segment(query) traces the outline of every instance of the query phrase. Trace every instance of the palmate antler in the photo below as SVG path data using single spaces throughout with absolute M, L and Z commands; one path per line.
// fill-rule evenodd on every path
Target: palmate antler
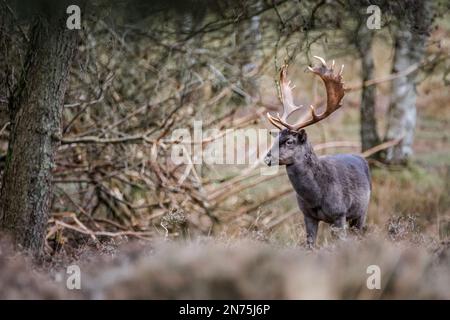
M 312 67 L 308 67 L 310 71 L 319 76 L 324 82 L 327 94 L 327 103 L 325 111 L 321 114 L 317 115 L 315 112 L 314 106 L 310 105 L 310 118 L 307 120 L 303 120 L 295 124 L 289 124 L 286 119 L 294 112 L 304 107 L 303 105 L 297 106 L 294 103 L 292 95 L 292 87 L 289 80 L 287 78 L 287 65 L 283 66 L 280 72 L 280 96 L 283 107 L 283 114 L 280 116 L 277 112 L 277 116 L 275 117 L 267 113 L 268 120 L 275 126 L 281 130 L 283 127 L 293 131 L 297 131 L 303 128 L 313 124 L 325 118 L 342 106 L 341 101 L 345 93 L 342 80 L 343 64 L 338 74 L 334 74 L 334 59 L 330 68 L 327 65 L 324 59 L 317 56 L 313 56 L 321 62 L 321 65 L 313 68 Z

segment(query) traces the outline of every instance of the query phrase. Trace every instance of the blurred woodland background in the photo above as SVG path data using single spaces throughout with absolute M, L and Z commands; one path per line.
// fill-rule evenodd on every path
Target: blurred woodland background
M 0 284 L 11 289 L 4 297 L 21 297 L 26 294 L 15 286 L 22 275 L 31 289 L 28 297 L 72 297 L 48 280 L 67 262 L 109 264 L 103 260 L 128 256 L 129 265 L 131 278 L 115 287 L 87 267 L 97 286 L 81 293 L 81 297 L 226 298 L 348 298 L 449 297 L 450 233 L 450 90 L 450 5 L 448 1 L 353 1 L 268 0 L 182 1 L 16 1 L 0 0 L 0 228 L 10 243 L 32 253 L 40 275 L 49 281 L 49 290 L 27 274 L 21 262 L 8 257 L 9 248 L 0 252 Z M 183 127 L 193 131 L 194 120 L 203 120 L 203 131 L 215 128 L 214 134 L 203 136 L 203 148 L 226 136 L 227 129 L 272 128 L 264 114 L 280 110 L 276 82 L 280 66 L 289 62 L 289 77 L 295 85 L 295 100 L 304 104 L 323 105 L 325 96 L 321 83 L 305 70 L 315 54 L 344 65 L 344 77 L 347 93 L 341 109 L 325 121 L 307 129 L 309 137 L 320 155 L 349 152 L 365 154 L 371 165 L 373 184 L 366 239 L 352 238 L 344 243 L 332 243 L 327 226 L 320 225 L 318 253 L 305 252 L 303 219 L 283 167 L 276 175 L 260 175 L 261 161 L 244 165 L 194 164 L 183 184 L 179 182 L 187 167 L 171 162 L 172 148 L 181 142 L 172 139 L 172 131 Z M 378 262 L 391 274 L 381 293 L 366 293 L 365 266 L 360 275 L 354 267 Z M 67 5 L 79 2 L 82 30 L 66 30 Z M 381 29 L 368 29 L 369 5 L 378 5 L 381 15 Z M 341 281 L 317 286 L 307 275 L 320 273 Z M 258 146 L 247 154 L 266 154 Z M 111 276 L 117 275 L 121 267 L 111 266 Z M 130 246 L 130 239 L 135 247 L 117 250 L 120 245 Z M 149 285 L 137 291 L 140 281 Z M 261 283 L 273 283 L 264 291 Z M 192 277 L 188 280 L 180 275 L 187 272 Z

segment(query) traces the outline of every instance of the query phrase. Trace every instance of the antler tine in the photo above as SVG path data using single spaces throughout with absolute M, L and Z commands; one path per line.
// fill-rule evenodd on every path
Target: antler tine
M 280 78 L 279 82 L 280 88 L 280 99 L 283 107 L 283 111 L 281 117 L 278 112 L 276 118 L 268 113 L 267 115 L 268 119 L 272 124 L 280 129 L 284 127 L 292 130 L 295 128 L 287 122 L 288 117 L 293 113 L 303 107 L 302 105 L 297 106 L 294 103 L 292 92 L 292 89 L 296 86 L 292 86 L 290 81 L 287 78 L 287 74 L 288 64 L 284 64 L 280 71 Z
M 303 107 L 302 105 L 296 106 L 293 101 L 292 90 L 293 88 L 287 78 L 287 65 L 283 66 L 280 72 L 280 97 L 283 107 L 283 113 L 281 118 L 279 114 L 275 117 L 267 113 L 268 120 L 275 126 L 281 130 L 283 127 L 293 131 L 296 131 L 313 124 L 322 120 L 341 107 L 341 101 L 344 96 L 345 92 L 343 87 L 342 76 L 344 66 L 343 64 L 338 74 L 334 74 L 334 66 L 335 64 L 334 59 L 330 67 L 328 67 L 325 60 L 318 56 L 313 56 L 321 62 L 321 65 L 316 67 L 308 67 L 309 70 L 320 77 L 323 81 L 327 92 L 327 101 L 325 111 L 321 114 L 317 115 L 314 106 L 310 105 L 310 119 L 301 121 L 295 124 L 290 124 L 286 121 L 289 115 Z
M 317 115 L 314 106 L 310 105 L 311 113 L 311 117 L 309 120 L 303 121 L 292 126 L 296 130 L 306 127 L 322 120 L 327 117 L 332 113 L 342 106 L 341 101 L 344 96 L 345 92 L 343 87 L 342 76 L 344 66 L 343 64 L 338 74 L 334 74 L 334 60 L 330 69 L 323 58 L 317 56 L 313 56 L 321 62 L 321 65 L 313 68 L 312 67 L 308 67 L 309 70 L 320 77 L 323 81 L 326 89 L 327 97 L 327 102 L 325 111 L 321 114 Z
M 280 72 L 280 92 L 281 100 L 283 107 L 283 114 L 279 118 L 282 122 L 286 122 L 288 117 L 294 112 L 302 107 L 302 105 L 298 106 L 294 104 L 293 96 L 292 93 L 292 89 L 296 86 L 291 86 L 291 82 L 287 78 L 287 72 L 288 66 L 286 63 L 282 68 Z
M 268 113 L 267 112 L 267 117 L 270 122 L 276 127 L 281 130 L 283 129 L 283 126 L 276 120 L 278 119 L 272 116 Z
M 321 61 L 322 65 L 322 66 L 327 67 L 326 61 L 321 57 L 319 56 L 312 56 L 315 58 Z
M 340 72 L 339 70 L 339 74 L 341 77 L 344 69 L 344 63 L 341 67 Z

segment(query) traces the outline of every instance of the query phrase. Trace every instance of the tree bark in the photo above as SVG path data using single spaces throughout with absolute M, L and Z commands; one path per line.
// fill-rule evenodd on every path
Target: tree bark
M 393 80 L 392 85 L 391 102 L 388 115 L 387 130 L 385 140 L 389 140 L 402 138 L 401 142 L 395 146 L 386 150 L 385 161 L 394 164 L 405 164 L 413 153 L 413 145 L 416 120 L 416 90 L 415 73 L 406 77 L 401 77 Z M 431 24 L 432 20 L 432 14 L 430 5 L 425 1 L 413 1 L 409 8 L 412 11 L 406 16 L 411 20 L 409 26 L 405 23 L 401 24 L 395 34 L 395 53 L 393 67 L 393 73 L 404 70 L 412 65 L 420 62 L 424 53 L 428 28 Z
M 10 127 L 11 131 L 8 148 L 0 198 L 0 227 L 12 236 L 16 243 L 35 254 L 39 255 L 43 246 L 52 192 L 52 169 L 54 165 L 54 155 L 59 143 L 61 117 L 68 77 L 76 41 L 76 31 L 66 29 L 65 16 L 61 13 L 58 18 L 43 15 L 38 18 L 31 30 L 28 51 L 22 73 L 9 102 Z
M 362 87 L 360 118 L 360 133 L 362 145 L 362 151 L 367 150 L 379 144 L 380 140 L 377 129 L 377 124 L 375 114 L 375 99 L 376 87 L 374 86 Z M 374 31 L 368 29 L 365 24 L 362 24 L 359 30 L 356 44 L 361 60 L 361 76 L 363 82 L 372 79 L 374 75 L 374 64 L 371 46 L 372 42 L 372 32 Z
M 7 103 L 10 89 L 14 65 L 11 56 L 11 49 L 13 46 L 11 39 L 13 36 L 13 23 L 12 18 L 8 11 L 7 4 L 3 2 L 0 2 L 0 130 L 5 126 L 8 121 Z M 0 173 L 1 175 L 2 159 L 4 153 L 2 149 L 0 149 Z M 2 140 L 0 136 L 0 144 Z
M 392 85 L 391 102 L 388 114 L 388 122 L 385 140 L 390 140 L 403 137 L 403 140 L 397 145 L 386 150 L 385 160 L 390 163 L 395 163 L 400 164 L 406 162 L 413 152 L 412 148 L 416 121 L 416 90 L 413 75 L 407 77 L 403 77 L 393 80 Z M 400 71 L 405 69 L 414 63 L 420 61 L 420 57 L 414 53 L 411 42 L 413 41 L 411 32 L 404 32 L 400 35 L 397 35 L 395 47 L 395 55 L 393 69 L 393 73 Z

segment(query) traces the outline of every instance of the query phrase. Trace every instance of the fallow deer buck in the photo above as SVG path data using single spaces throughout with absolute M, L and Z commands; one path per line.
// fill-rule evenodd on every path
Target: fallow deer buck
M 267 113 L 268 120 L 275 126 L 281 130 L 278 135 L 273 146 L 266 156 L 264 160 L 268 166 L 276 164 L 285 165 L 289 179 L 295 190 L 299 207 L 304 215 L 307 237 L 307 244 L 310 248 L 314 246 L 317 235 L 319 220 L 330 224 L 338 236 L 344 236 L 347 222 L 358 231 L 363 228 L 369 203 L 371 190 L 371 181 L 368 164 L 364 158 L 357 155 L 343 154 L 324 156 L 317 156 L 308 140 L 304 128 L 324 119 L 341 107 L 341 101 L 345 93 L 342 80 L 343 65 L 339 73 L 335 74 L 334 70 L 334 61 L 329 68 L 324 59 L 319 57 L 315 57 L 320 61 L 320 65 L 309 70 L 320 77 L 324 83 L 327 97 L 325 111 L 317 115 L 314 107 L 310 105 L 309 117 L 294 124 L 287 123 L 288 117 L 294 112 L 304 107 L 294 105 L 291 85 L 287 78 L 287 65 L 283 66 L 280 72 L 280 98 L 283 108 L 282 115 L 273 116 Z

